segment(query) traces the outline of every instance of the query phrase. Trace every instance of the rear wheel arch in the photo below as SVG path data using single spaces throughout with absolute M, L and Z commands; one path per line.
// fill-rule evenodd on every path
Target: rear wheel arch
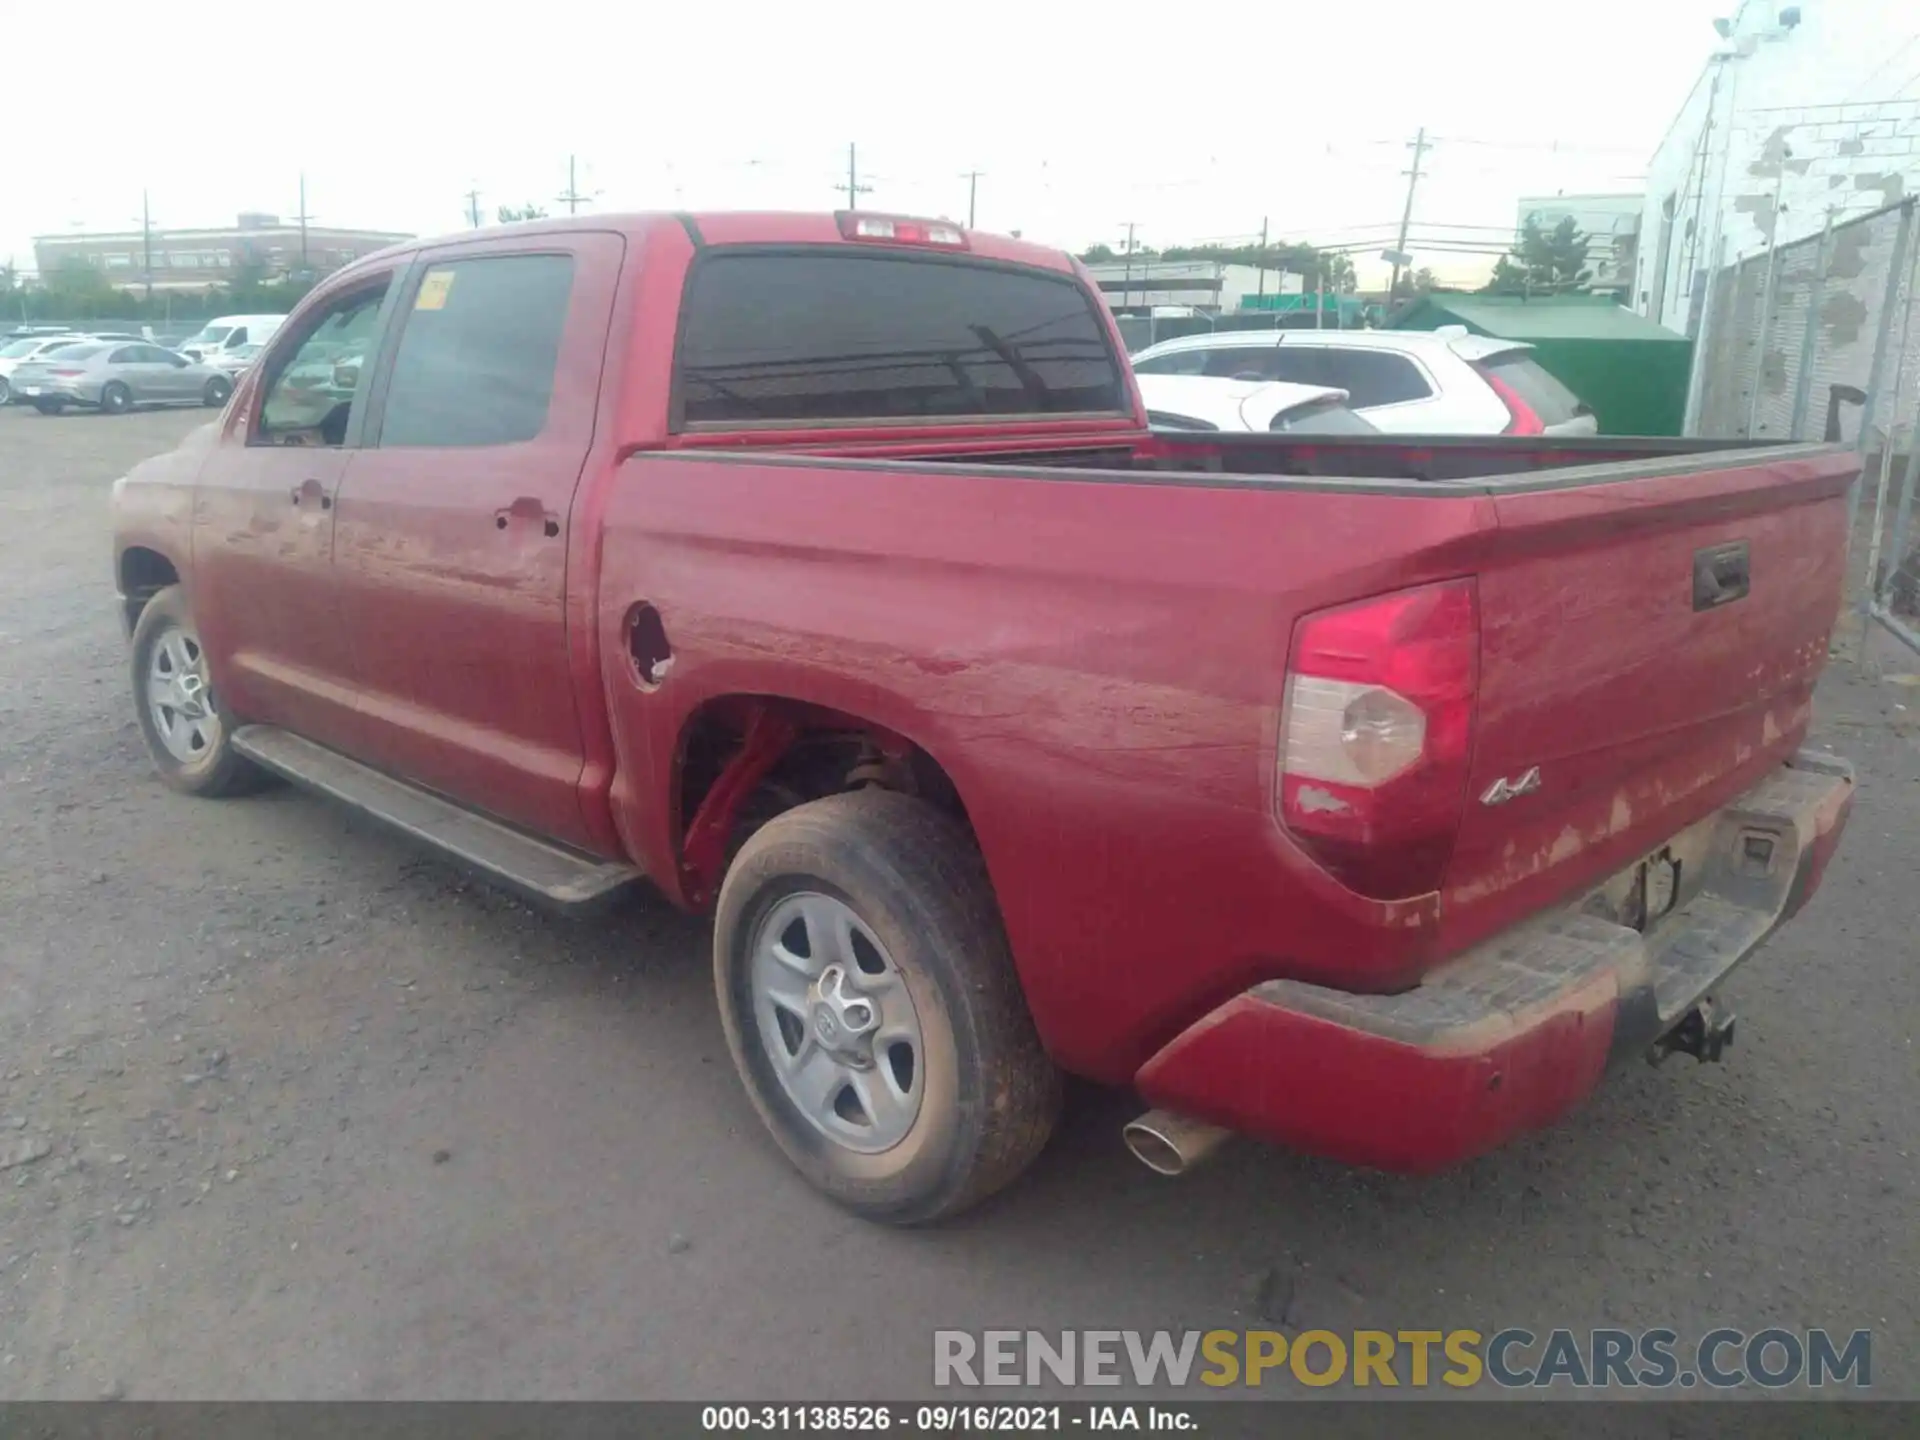
M 664 798 L 672 823 L 674 853 L 689 902 L 702 908 L 712 899 L 734 854 L 756 830 L 786 811 L 830 795 L 874 788 L 915 796 L 955 821 L 978 846 L 958 776 L 919 738 L 870 717 L 777 694 L 749 693 L 713 695 L 694 708 L 681 723 Z M 757 719 L 780 753 L 739 801 L 735 815 L 725 817 L 727 834 L 723 858 L 701 853 L 702 811 L 731 764 L 740 758 Z
M 736 744 L 755 711 L 769 710 L 792 722 L 798 736 L 774 774 L 796 784 L 801 778 L 796 769 L 813 768 L 816 778 L 843 764 L 852 789 L 867 783 L 916 794 L 965 823 L 966 808 L 954 773 L 917 737 L 871 717 L 782 695 L 745 692 L 712 696 L 693 709 L 683 720 L 674 752 L 673 801 L 682 829 L 711 785 L 712 746 L 725 752 Z

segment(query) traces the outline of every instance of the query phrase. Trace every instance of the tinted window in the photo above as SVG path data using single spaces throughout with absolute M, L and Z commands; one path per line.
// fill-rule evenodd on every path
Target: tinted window
M 1206 373 L 1210 351 L 1203 348 L 1192 348 L 1171 352 L 1136 363 L 1132 366 L 1137 374 L 1197 375 Z
M 109 358 L 109 364 L 117 364 L 140 363 L 146 358 L 142 353 L 142 347 L 134 346 L 127 346 L 114 351 Z
M 977 263 L 873 253 L 789 253 L 713 255 L 700 263 L 689 285 L 680 349 L 679 396 L 685 424 L 1119 411 L 1126 405 L 1124 386 L 1093 298 L 1074 281 L 1045 273 Z
M 1149 409 L 1147 413 L 1147 419 L 1150 426 L 1155 428 L 1201 432 L 1214 432 L 1218 430 L 1218 426 L 1202 419 Z
M 1325 399 L 1294 407 L 1274 416 L 1269 425 L 1270 431 L 1293 434 L 1361 434 L 1378 433 L 1375 427 L 1338 400 Z
M 1416 363 L 1405 356 L 1382 350 L 1287 344 L 1280 353 L 1309 374 L 1278 374 L 1275 378 L 1298 379 L 1348 390 L 1350 406 L 1357 409 L 1429 398 L 1433 392 Z
M 429 267 L 406 315 L 380 422 L 380 446 L 488 446 L 530 441 L 545 427 L 572 284 L 573 259 L 562 255 L 513 255 L 446 262 Z
M 176 364 L 176 358 L 163 348 L 143 345 L 136 348 L 137 357 L 142 363 L 163 364 Z
M 337 355 L 364 353 L 379 334 L 379 317 L 387 286 L 383 284 L 331 301 L 304 334 L 290 345 L 279 346 L 269 358 L 267 390 L 251 443 L 338 446 L 344 444 L 352 407 L 358 393 L 359 369 L 343 373 L 335 363 Z
M 1224 346 L 1208 350 L 1205 368 L 1201 373 L 1224 378 L 1269 380 L 1294 377 L 1288 373 L 1293 358 L 1283 354 L 1277 345 L 1270 343 L 1258 346 Z
M 1589 412 L 1589 408 L 1567 387 L 1525 352 L 1510 352 L 1479 363 L 1476 368 L 1512 389 L 1527 406 L 1534 410 L 1544 425 L 1557 425 Z

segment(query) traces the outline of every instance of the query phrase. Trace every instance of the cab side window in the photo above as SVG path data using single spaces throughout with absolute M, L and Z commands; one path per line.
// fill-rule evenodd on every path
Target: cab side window
M 291 336 L 268 357 L 265 393 L 249 444 L 342 446 L 356 405 L 364 404 L 364 380 L 372 367 L 362 364 L 379 337 L 382 308 L 389 282 L 385 279 L 336 298 L 296 337 Z

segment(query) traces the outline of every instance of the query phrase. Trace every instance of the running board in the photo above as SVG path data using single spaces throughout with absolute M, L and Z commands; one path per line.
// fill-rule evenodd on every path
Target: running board
M 245 725 L 234 732 L 233 747 L 248 759 L 302 787 L 347 804 L 451 858 L 482 876 L 540 905 L 576 915 L 604 908 L 633 888 L 644 876 L 634 867 L 587 856 L 526 833 L 364 765 L 282 729 L 263 725 Z

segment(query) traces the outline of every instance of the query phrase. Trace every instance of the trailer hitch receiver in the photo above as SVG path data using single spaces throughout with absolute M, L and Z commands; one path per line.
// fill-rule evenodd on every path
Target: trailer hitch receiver
M 1669 1031 L 1656 1042 L 1648 1056 L 1650 1063 L 1658 1065 L 1674 1053 L 1689 1054 L 1699 1063 L 1717 1063 L 1734 1042 L 1736 1018 L 1730 1011 L 1720 1007 L 1709 997 L 1704 997 Z

